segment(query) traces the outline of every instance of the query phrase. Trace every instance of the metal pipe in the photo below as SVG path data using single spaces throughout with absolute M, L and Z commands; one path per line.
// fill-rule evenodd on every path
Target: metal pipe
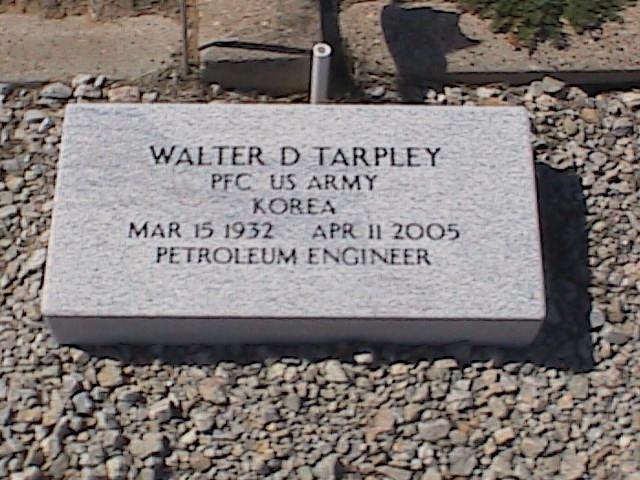
M 332 52 L 331 46 L 325 43 L 316 43 L 313 48 L 313 52 L 311 72 L 310 99 L 310 104 L 326 103 L 328 100 L 331 56 Z

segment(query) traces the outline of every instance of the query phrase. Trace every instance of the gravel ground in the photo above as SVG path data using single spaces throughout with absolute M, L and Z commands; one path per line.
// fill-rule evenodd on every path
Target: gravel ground
M 2 350 L 0 386 L 0 478 L 170 479 L 362 479 L 431 480 L 455 478 L 580 479 L 640 479 L 640 256 L 639 147 L 640 91 L 608 92 L 593 96 L 550 79 L 522 87 L 445 88 L 442 94 L 427 90 L 426 104 L 526 105 L 531 115 L 539 183 L 549 314 L 542 332 L 531 348 L 511 350 L 457 344 L 439 348 L 355 344 L 323 346 L 125 347 L 82 349 L 57 345 L 42 322 L 39 306 L 64 103 L 76 101 L 270 101 L 265 97 L 251 98 L 163 78 L 119 86 L 88 76 L 78 76 L 73 86 L 58 84 L 23 90 L 0 85 L 0 339 Z M 366 92 L 371 102 L 398 102 L 395 92 L 373 84 Z

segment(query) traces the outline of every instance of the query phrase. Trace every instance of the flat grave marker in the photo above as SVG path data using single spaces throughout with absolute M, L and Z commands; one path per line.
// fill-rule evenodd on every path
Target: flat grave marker
M 43 297 L 43 313 L 59 342 L 84 344 L 137 343 L 316 342 L 351 340 L 419 343 L 468 342 L 519 346 L 531 342 L 546 315 L 534 169 L 527 113 L 521 108 L 324 105 L 131 105 L 85 104 L 68 106 L 66 110 Z

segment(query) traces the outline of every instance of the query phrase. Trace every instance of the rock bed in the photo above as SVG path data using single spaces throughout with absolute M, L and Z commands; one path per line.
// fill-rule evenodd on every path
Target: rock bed
M 57 346 L 42 322 L 39 306 L 64 103 L 78 101 L 270 101 L 267 97 L 252 97 L 168 81 L 141 85 L 111 85 L 104 77 L 77 76 L 72 85 L 52 84 L 42 88 L 14 89 L 0 84 L 0 340 L 1 344 L 0 413 L 0 478 L 23 479 L 53 478 L 112 479 L 252 479 L 256 478 L 433 480 L 453 478 L 588 479 L 640 479 L 640 202 L 639 134 L 640 92 L 607 92 L 594 96 L 549 78 L 524 87 L 445 88 L 443 92 L 424 91 L 425 104 L 525 105 L 531 114 L 539 187 L 549 314 L 542 333 L 531 347 L 519 350 L 453 345 L 440 348 L 352 344 L 326 346 L 124 347 L 82 349 Z M 370 102 L 398 102 L 395 92 L 373 85 L 366 92 Z

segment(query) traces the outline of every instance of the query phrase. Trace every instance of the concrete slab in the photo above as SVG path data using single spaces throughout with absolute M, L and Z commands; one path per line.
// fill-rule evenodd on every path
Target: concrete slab
M 55 80 L 68 80 L 78 73 L 101 73 L 113 79 L 133 78 L 148 72 L 170 66 L 172 53 L 179 51 L 179 24 L 174 20 L 158 15 L 150 15 L 122 18 L 107 22 L 94 22 L 87 16 L 76 16 L 59 19 L 44 19 L 29 14 L 0 14 L 0 82 L 35 82 Z
M 220 84 L 224 87 L 256 90 L 278 95 L 307 91 L 309 83 L 310 61 L 309 52 L 314 43 L 321 40 L 320 2 L 313 0 L 245 0 L 240 8 L 237 3 L 226 0 L 199 0 L 198 5 L 198 45 L 203 46 L 215 41 L 228 41 L 225 47 L 217 46 L 204 49 L 201 54 L 202 79 L 206 81 Z

